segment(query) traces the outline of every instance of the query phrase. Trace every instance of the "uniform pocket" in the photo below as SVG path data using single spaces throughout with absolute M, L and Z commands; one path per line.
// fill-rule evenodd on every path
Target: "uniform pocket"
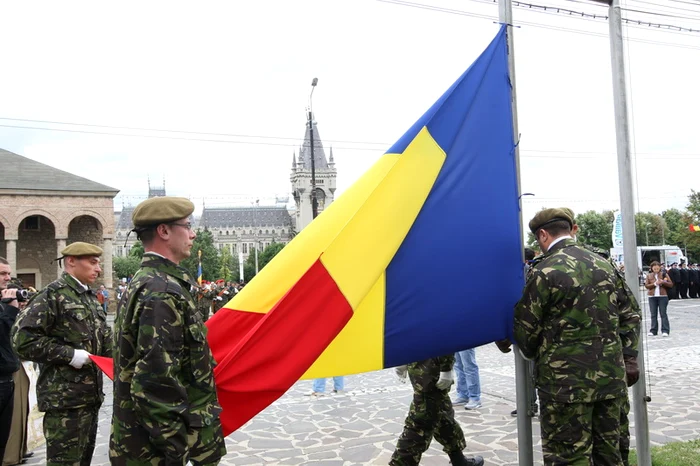
M 67 343 L 72 344 L 74 348 L 86 348 L 83 343 L 92 339 L 92 311 L 81 304 L 71 303 L 63 304 L 63 309 L 60 315 L 60 320 L 56 326 L 56 330 Z
M 213 359 L 207 341 L 207 329 L 201 321 L 193 321 L 187 328 L 190 338 L 188 338 L 190 342 L 189 347 L 190 365 L 195 382 L 208 382 L 213 376 Z

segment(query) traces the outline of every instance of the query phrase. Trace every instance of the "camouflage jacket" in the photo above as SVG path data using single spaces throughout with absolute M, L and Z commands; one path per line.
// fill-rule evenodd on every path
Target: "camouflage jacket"
M 211 308 L 213 299 L 215 298 L 217 294 L 215 290 L 200 288 L 199 287 L 195 296 L 197 307 L 203 314 L 205 310 L 207 314 L 211 313 Z
M 621 277 L 606 259 L 578 245 L 570 238 L 556 244 L 533 266 L 522 296 L 515 309 L 514 336 L 519 348 L 527 358 L 535 358 L 537 371 L 536 382 L 539 390 L 559 402 L 588 402 L 622 396 L 626 390 L 623 348 L 636 350 L 638 339 L 637 331 L 641 320 L 638 304 Z
M 455 357 L 453 354 L 444 356 L 427 359 L 419 362 L 412 363 L 408 365 L 408 374 L 415 392 L 420 393 L 426 393 L 438 391 L 436 384 L 440 376 L 440 372 L 447 372 L 452 370 L 455 362 Z
M 207 342 L 207 332 L 192 295 L 197 286 L 187 271 L 169 260 L 157 255 L 146 253 L 140 268 L 131 281 L 120 304 L 115 329 L 114 401 L 110 453 L 112 464 L 162 464 L 184 464 L 194 444 L 202 441 L 203 431 L 210 437 L 206 441 L 214 448 L 224 447 L 219 417 L 221 409 L 218 403 L 213 376 L 214 361 Z
M 13 328 L 13 345 L 20 358 L 39 363 L 41 367 L 37 383 L 38 410 L 67 409 L 100 405 L 104 399 L 102 372 L 92 363 L 85 364 L 80 370 L 69 365 L 76 349 L 83 349 L 94 355 L 112 357 L 112 332 L 106 321 L 106 315 L 92 290 L 86 290 L 70 275 L 64 272 L 59 279 L 51 283 L 33 298 L 25 309 L 20 314 Z

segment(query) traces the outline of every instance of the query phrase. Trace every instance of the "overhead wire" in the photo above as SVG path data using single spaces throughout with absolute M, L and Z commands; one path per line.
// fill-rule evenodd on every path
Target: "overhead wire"
M 152 135 L 144 134 L 119 133 L 103 131 L 88 131 L 75 129 L 29 126 L 7 125 L 0 124 L 0 127 L 5 127 L 34 130 L 61 131 L 86 134 L 105 135 L 120 137 L 137 137 L 179 140 L 199 142 L 212 142 L 257 145 L 298 147 L 298 142 L 290 143 L 259 141 L 246 141 L 222 139 L 193 138 L 185 137 Z M 556 159 L 560 160 L 575 159 L 598 159 L 610 157 L 615 153 L 600 151 L 582 151 L 539 149 L 522 149 L 523 155 L 528 158 Z M 254 136 L 225 133 L 210 133 L 186 131 L 158 129 L 129 127 L 135 131 L 158 131 L 189 134 L 217 134 L 228 137 L 247 137 L 268 140 L 288 140 L 293 138 L 279 136 L 261 135 Z M 645 160 L 655 160 L 659 158 L 678 160 L 695 160 L 700 158 L 700 154 L 692 153 L 666 153 L 647 152 L 639 154 L 647 156 L 640 159 Z M 375 148 L 363 147 L 355 147 L 333 146 L 334 149 L 347 150 L 380 151 L 390 147 L 391 143 L 377 142 L 370 142 L 343 140 L 344 143 L 361 145 L 368 144 L 384 146 Z M 127 127 L 52 121 L 51 124 L 83 126 L 87 126 L 108 129 L 127 128 Z M 0 117 L 0 120 L 18 120 L 30 122 L 41 122 L 46 120 L 15 119 Z
M 180 130 L 156 128 L 150 128 L 115 125 L 107 125 L 87 123 L 67 122 L 48 120 L 44 120 L 4 117 L 0 117 L 0 120 L 30 123 L 59 125 L 70 126 L 79 126 L 93 128 L 110 129 L 134 131 L 141 131 L 171 133 L 206 136 L 233 137 L 260 139 L 297 140 L 299 138 L 276 136 L 258 135 L 240 134 L 216 132 L 202 132 L 187 130 Z M 377 142 L 349 141 L 345 140 L 325 140 L 329 142 L 349 143 L 356 144 L 375 145 L 379 144 L 383 145 L 386 143 Z
M 402 0 L 376 0 L 380 2 L 428 10 L 445 13 L 479 18 L 497 21 L 497 16 L 493 15 L 479 14 L 456 9 L 447 8 Z M 559 26 L 549 25 L 542 23 L 518 20 L 518 25 L 527 25 L 532 27 L 573 33 L 604 38 L 608 37 L 607 33 L 601 33 L 590 31 Z M 700 50 L 700 46 L 646 39 L 634 37 L 625 37 L 624 41 L 630 41 L 640 43 L 692 50 Z M 573 15 L 566 16 L 577 19 L 607 19 L 607 16 L 599 15 L 595 15 L 595 18 L 583 18 Z M 689 35 L 672 29 L 663 31 L 672 34 L 676 34 L 686 37 Z M 630 21 L 630 25 L 647 29 L 649 26 L 642 24 L 636 25 L 634 21 Z M 472 1 L 482 1 L 480 0 L 469 0 Z M 519 2 L 521 5 L 525 2 Z

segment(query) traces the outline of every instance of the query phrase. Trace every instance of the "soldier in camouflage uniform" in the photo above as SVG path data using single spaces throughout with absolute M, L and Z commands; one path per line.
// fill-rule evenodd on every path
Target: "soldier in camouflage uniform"
M 442 445 L 444 450 L 449 456 L 454 466 L 480 466 L 484 464 L 482 457 L 466 458 L 462 451 L 466 446 L 464 433 L 454 417 L 454 410 L 448 394 L 454 379 L 452 372 L 455 360 L 454 354 L 430 359 L 396 368 L 396 373 L 400 380 L 405 381 L 407 373 L 414 390 L 414 395 L 402 434 L 390 461 L 389 466 L 413 466 L 419 464 L 422 455 L 428 448 L 433 437 Z
M 200 287 L 196 295 L 197 301 L 197 310 L 201 313 L 203 322 L 206 322 L 210 316 L 212 308 L 212 304 L 213 300 L 216 296 L 216 291 L 212 289 L 212 285 L 208 284 L 203 287 Z
M 620 451 L 620 416 L 626 397 L 625 365 L 623 358 L 623 348 L 636 350 L 640 317 L 638 303 L 625 287 L 623 280 L 607 260 L 576 244 L 571 235 L 574 222 L 569 209 L 544 209 L 531 220 L 529 226 L 544 253 L 543 257 L 534 265 L 521 298 L 515 309 L 514 330 L 515 341 L 525 357 L 535 359 L 541 415 L 542 446 L 545 465 L 565 464 L 572 465 L 618 465 L 622 463 Z
M 51 283 L 32 299 L 15 324 L 13 330 L 13 345 L 20 358 L 39 363 L 41 367 L 36 389 L 39 410 L 44 412 L 43 429 L 46 440 L 48 465 L 72 465 L 89 466 L 95 446 L 99 409 L 103 401 L 103 373 L 89 360 L 89 354 L 112 357 L 112 332 L 106 321 L 106 315 L 95 294 L 87 285 L 95 282 L 101 270 L 100 265 L 101 248 L 77 241 L 61 251 L 65 271 L 59 279 Z
M 628 391 L 625 391 L 620 414 L 620 438 L 619 445 L 623 466 L 629 466 L 630 439 L 629 420 L 630 403 Z M 623 347 L 623 357 L 625 365 L 627 387 L 631 387 L 636 383 L 639 377 L 639 371 L 636 358 L 638 353 L 636 349 L 629 347 Z M 624 286 L 625 292 L 630 298 L 635 296 L 628 286 L 624 278 L 607 251 L 590 245 L 584 245 L 582 246 L 599 255 L 608 261 L 611 266 L 620 277 Z M 569 214 L 573 221 L 572 235 L 575 240 L 579 229 L 575 221 L 575 217 L 573 211 L 567 208 L 562 208 Z
M 159 197 L 146 200 L 137 206 L 132 215 L 134 228 L 145 249 L 141 267 L 130 282 L 121 303 L 115 327 L 114 406 L 110 444 L 111 465 L 135 466 L 146 465 L 185 465 L 188 461 L 195 465 L 217 465 L 226 452 L 219 416 L 221 409 L 217 399 L 213 375 L 214 361 L 208 345 L 202 316 L 197 310 L 193 296 L 196 286 L 192 276 L 177 264 L 189 256 L 195 235 L 188 220 L 195 206 L 185 198 Z

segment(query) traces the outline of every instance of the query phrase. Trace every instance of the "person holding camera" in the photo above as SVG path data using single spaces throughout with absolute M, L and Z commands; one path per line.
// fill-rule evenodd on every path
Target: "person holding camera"
M 102 249 L 94 245 L 77 241 L 64 248 L 58 261 L 63 261 L 64 271 L 59 279 L 51 283 L 32 299 L 15 323 L 12 336 L 14 348 L 21 358 L 42 364 L 36 388 L 39 411 L 45 412 L 43 426 L 46 443 L 48 465 L 74 465 L 89 466 L 95 446 L 99 409 L 103 401 L 103 373 L 90 361 L 90 355 L 112 357 L 112 332 L 106 321 L 106 315 L 95 294 L 88 286 L 96 281 L 101 271 L 100 260 Z
M 0 461 L 4 457 L 6 445 L 9 437 L 12 421 L 14 402 L 14 384 L 13 375 L 19 368 L 20 362 L 11 345 L 10 336 L 11 329 L 19 312 L 18 292 L 20 292 L 19 296 L 22 300 L 22 291 L 15 288 L 8 288 L 11 278 L 11 266 L 5 258 L 0 257 L 0 293 L 1 297 L 0 304 Z

